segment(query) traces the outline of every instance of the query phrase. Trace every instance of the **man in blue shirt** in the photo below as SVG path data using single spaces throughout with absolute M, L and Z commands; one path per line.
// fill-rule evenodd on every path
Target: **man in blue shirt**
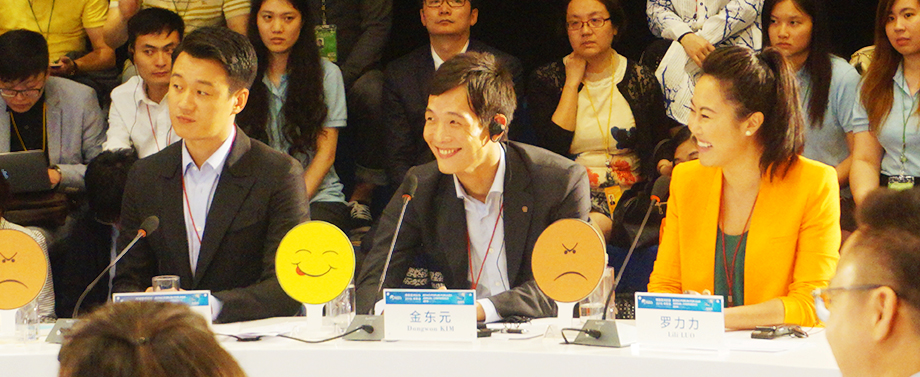
M 283 293 L 275 275 L 274 257 L 278 245 L 286 232 L 309 217 L 301 165 L 292 158 L 248 137 L 234 125 L 235 117 L 245 106 L 256 71 L 255 51 L 246 38 L 225 28 L 205 27 L 190 33 L 174 52 L 168 99 L 170 118 L 175 131 L 183 140 L 137 163 L 129 176 L 122 209 L 120 248 L 132 240 L 140 223 L 149 216 L 159 216 L 160 229 L 136 244 L 119 265 L 113 284 L 113 292 L 143 291 L 148 288 L 152 277 L 158 275 L 179 275 L 182 290 L 210 290 L 217 304 L 212 306 L 214 319 L 219 322 L 231 322 L 295 314 L 299 305 Z

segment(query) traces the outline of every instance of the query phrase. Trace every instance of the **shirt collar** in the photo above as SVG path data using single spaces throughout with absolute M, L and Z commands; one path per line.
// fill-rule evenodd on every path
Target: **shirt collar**
M 435 50 L 433 46 L 430 46 L 431 50 L 431 54 L 434 62 L 435 71 L 436 70 L 444 63 L 443 59 L 441 59 Z M 466 43 L 460 52 L 460 53 L 464 53 L 468 51 L 469 45 L 469 38 Z
M 910 97 L 911 95 L 909 87 L 904 76 L 903 67 L 903 63 L 904 62 L 900 63 L 896 72 L 893 78 L 893 82 L 905 93 Z
M 206 165 L 210 166 L 214 171 L 220 172 L 226 159 L 228 156 L 236 134 L 236 127 L 234 126 L 229 136 L 215 152 L 202 164 L 202 168 Z M 185 174 L 191 167 L 196 166 L 188 151 L 184 141 L 183 140 L 182 153 L 182 158 L 183 174 Z
M 282 96 L 286 90 L 288 75 L 284 74 L 282 75 L 278 86 L 276 87 L 267 74 L 263 76 L 262 82 L 266 85 L 270 92 L 278 96 Z
M 143 79 L 139 76 L 137 76 L 139 84 L 136 87 L 134 93 L 134 101 L 139 105 L 143 104 L 152 105 L 161 105 L 166 103 L 167 97 L 165 94 L 159 103 L 152 100 L 147 96 L 145 88 L 145 83 Z
M 500 155 L 499 164 L 491 187 L 489 193 L 503 194 L 504 188 L 504 180 L 506 168 L 505 152 L 503 147 Z M 472 199 L 472 197 L 468 195 L 457 177 L 453 173 L 453 180 L 454 180 L 457 197 L 461 199 Z

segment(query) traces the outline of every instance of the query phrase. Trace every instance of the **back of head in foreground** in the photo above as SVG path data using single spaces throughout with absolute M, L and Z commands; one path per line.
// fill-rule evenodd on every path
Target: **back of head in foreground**
M 65 338 L 58 357 L 60 364 L 59 376 L 76 377 L 156 377 L 163 376 L 186 377 L 245 377 L 244 373 L 234 359 L 218 344 L 204 319 L 185 305 L 172 303 L 150 302 L 127 302 L 104 306 L 82 319 Z

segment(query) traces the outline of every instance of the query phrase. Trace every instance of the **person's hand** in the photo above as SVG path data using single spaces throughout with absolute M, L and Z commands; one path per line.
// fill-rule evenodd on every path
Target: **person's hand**
M 118 7 L 123 19 L 127 20 L 137 13 L 140 7 L 141 0 L 120 0 Z
M 583 80 L 587 63 L 585 59 L 572 52 L 563 59 L 563 63 L 565 67 L 566 79 L 565 85 L 577 87 Z
M 693 33 L 685 34 L 681 39 L 680 42 L 688 56 L 699 66 L 701 66 L 707 55 L 715 49 L 713 45 L 703 38 L 698 35 Z
M 485 321 L 485 314 L 484 310 L 482 306 L 479 302 L 476 302 L 475 307 L 476 305 L 476 309 L 477 321 Z
M 48 173 L 49 177 L 52 187 L 57 187 L 60 183 L 62 179 L 62 176 L 60 172 L 56 169 L 48 169 Z
M 670 176 L 672 172 L 674 166 L 672 162 L 666 159 L 662 159 L 658 162 L 657 167 L 657 171 L 663 176 Z
M 52 76 L 71 76 L 76 73 L 76 65 L 73 60 L 66 56 L 62 56 L 57 62 L 53 62 L 50 66 Z

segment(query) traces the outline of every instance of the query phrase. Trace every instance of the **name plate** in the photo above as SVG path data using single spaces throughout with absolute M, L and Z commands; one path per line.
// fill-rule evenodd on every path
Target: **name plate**
M 723 347 L 724 335 L 724 319 L 723 296 L 712 296 L 648 293 L 636 292 L 636 322 L 639 344 L 643 345 L 703 349 L 718 349 Z
M 210 290 L 195 290 L 193 291 L 186 291 L 150 292 L 128 293 L 117 293 L 113 294 L 113 302 L 144 301 L 167 302 L 182 303 L 190 306 L 193 311 L 203 316 L 206 320 L 209 326 L 212 324 L 212 315 L 210 305 Z
M 384 326 L 387 340 L 454 340 L 471 341 L 476 339 L 476 321 L 475 290 L 432 290 L 410 289 L 384 289 Z

